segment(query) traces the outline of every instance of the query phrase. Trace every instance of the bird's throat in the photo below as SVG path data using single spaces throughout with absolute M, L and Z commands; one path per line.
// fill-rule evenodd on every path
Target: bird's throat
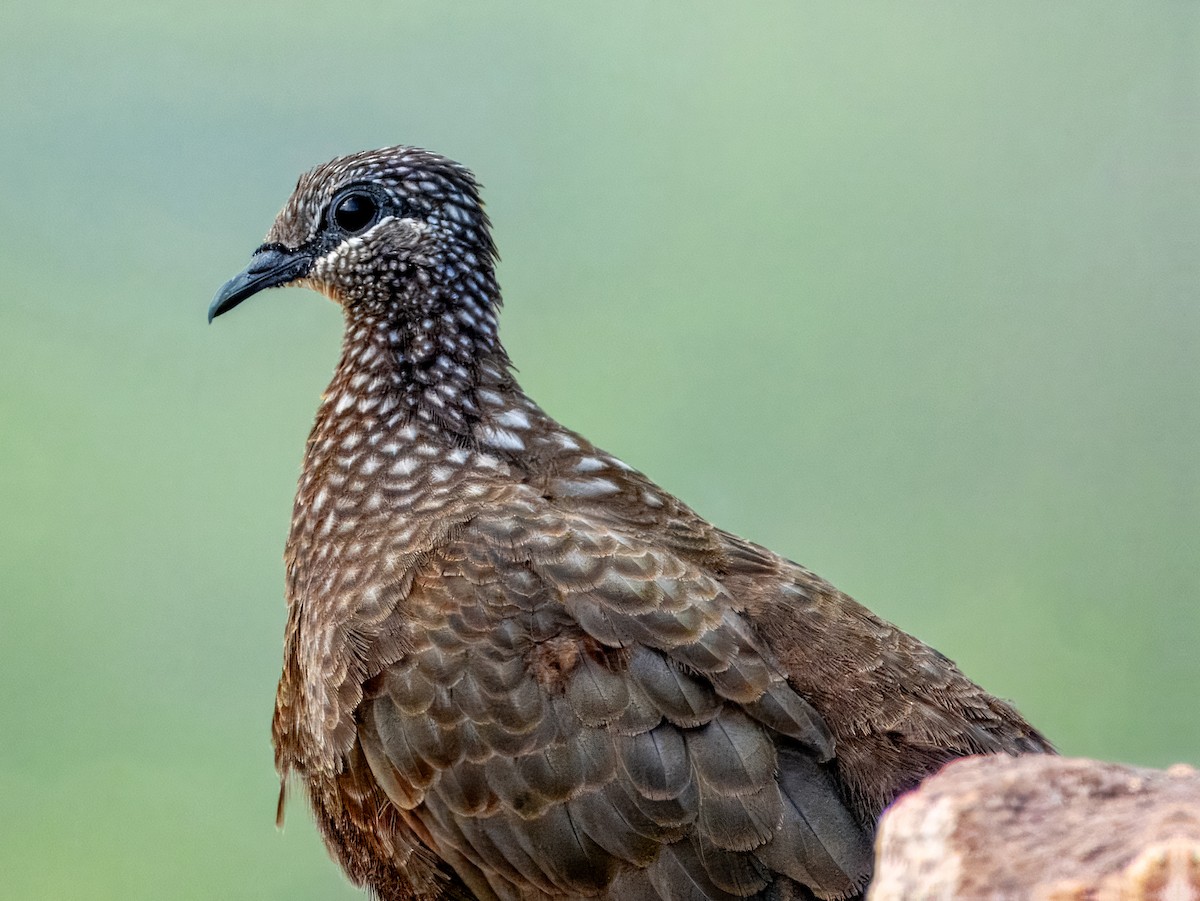
M 516 389 L 507 355 L 497 336 L 496 300 L 463 305 L 461 285 L 427 286 L 419 295 L 385 304 L 356 304 L 345 306 L 345 328 L 341 358 L 325 396 L 321 415 L 381 417 L 386 425 L 412 422 L 441 432 L 456 443 L 467 443 L 482 414 L 478 391 L 505 392 Z

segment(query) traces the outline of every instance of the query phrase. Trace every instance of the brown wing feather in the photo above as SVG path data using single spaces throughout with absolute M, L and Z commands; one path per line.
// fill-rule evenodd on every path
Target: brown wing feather
M 950 659 L 875 615 L 803 567 L 724 532 L 729 568 L 722 581 L 744 606 L 744 616 L 771 650 L 797 693 L 822 712 L 836 744 L 840 772 L 860 813 L 873 820 L 892 799 L 955 757 L 983 753 L 1051 752 L 1053 746 L 1012 707 L 968 680 Z
M 719 580 L 693 563 L 615 528 L 601 528 L 543 504 L 528 503 L 475 519 L 416 573 L 403 613 L 424 625 L 407 656 L 374 679 L 359 710 L 359 737 L 368 766 L 387 795 L 422 824 L 433 852 L 470 870 L 463 878 L 471 887 L 484 883 L 497 898 L 611 895 L 628 882 L 649 897 L 758 897 L 775 882 L 796 879 L 821 898 L 851 895 L 866 879 L 870 866 L 869 832 L 838 791 L 830 731 L 815 710 L 795 692 Z M 796 849 L 816 849 L 809 864 L 790 860 Z

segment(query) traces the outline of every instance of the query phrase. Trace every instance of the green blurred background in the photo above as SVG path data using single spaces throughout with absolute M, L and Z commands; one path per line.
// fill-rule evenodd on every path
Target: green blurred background
M 0 14 L 3 203 L 0 209 L 0 893 L 9 898 L 354 898 L 295 802 L 282 836 L 272 827 L 276 790 L 268 737 L 283 623 L 281 552 L 304 438 L 338 350 L 340 319 L 334 306 L 302 290 L 272 292 L 208 328 L 203 316 L 215 288 L 242 267 L 303 169 L 340 153 L 405 141 L 460 158 L 482 178 L 503 255 L 504 333 L 528 391 L 554 414 L 650 474 L 715 521 L 801 561 L 954 658 L 977 680 L 1016 703 L 1069 753 L 1155 765 L 1200 760 L 1200 413 L 1196 359 L 1200 344 L 1200 3 L 807 4 L 159 3 L 118 2 L 6 4 Z

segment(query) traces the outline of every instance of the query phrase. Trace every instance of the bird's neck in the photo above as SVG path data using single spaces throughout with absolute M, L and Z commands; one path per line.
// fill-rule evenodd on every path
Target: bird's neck
M 377 439 L 392 435 L 393 442 L 415 434 L 419 443 L 432 442 L 445 448 L 475 449 L 505 457 L 527 450 L 529 431 L 554 425 L 522 391 L 511 372 L 511 363 L 496 334 L 496 302 L 473 303 L 460 292 L 446 298 L 428 287 L 421 296 L 404 300 L 403 315 L 396 315 L 396 304 L 347 306 L 342 355 L 317 416 L 312 439 L 342 443 L 350 432 Z

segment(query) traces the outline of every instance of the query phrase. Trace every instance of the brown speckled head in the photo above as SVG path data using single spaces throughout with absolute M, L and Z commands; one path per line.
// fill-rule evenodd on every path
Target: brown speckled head
M 466 168 L 439 155 L 413 147 L 397 146 L 337 158 L 304 174 L 246 269 L 220 289 L 209 310 L 210 321 L 266 288 L 295 284 L 313 288 L 340 304 L 346 313 L 347 337 L 365 358 L 376 355 L 418 416 L 436 416 L 462 431 L 473 417 L 475 403 L 471 395 L 481 360 L 491 356 L 502 371 L 509 367 L 498 340 L 497 314 L 501 296 L 494 272 L 496 254 L 474 176 Z
M 266 237 L 266 245 L 311 256 L 312 268 L 301 280 L 342 304 L 357 302 L 372 294 L 403 293 L 406 280 L 452 282 L 469 273 L 490 269 L 495 253 L 474 177 L 467 169 L 438 155 L 416 148 L 398 146 L 341 157 L 319 166 L 303 175 Z M 478 286 L 485 294 L 494 295 L 486 283 Z M 380 280 L 381 273 L 393 276 Z
M 303 174 L 246 271 L 225 285 L 214 300 L 209 316 L 213 319 L 264 288 L 304 283 L 346 306 L 363 303 L 394 301 L 436 285 L 453 286 L 456 304 L 478 314 L 499 300 L 493 274 L 495 249 L 473 174 L 457 163 L 418 148 L 397 146 L 334 159 Z M 478 321 L 488 316 L 467 316 Z

